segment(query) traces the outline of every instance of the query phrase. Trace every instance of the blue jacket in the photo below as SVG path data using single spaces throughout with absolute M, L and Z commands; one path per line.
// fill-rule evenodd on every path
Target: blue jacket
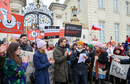
M 35 76 L 36 80 L 35 78 L 35 84 L 50 84 L 49 75 L 48 69 L 50 65 L 51 66 L 50 62 L 48 62 L 48 59 L 46 54 L 45 53 L 41 54 L 39 51 L 40 50 L 37 50 L 34 55 L 33 58 L 33 60 L 35 68 Z
M 70 56 L 70 60 L 72 64 L 72 70 L 73 74 L 83 75 L 87 73 L 87 63 L 91 63 L 89 62 L 91 61 L 89 56 L 86 50 L 84 48 L 80 53 L 78 50 L 74 50 L 72 51 L 72 55 Z M 84 62 L 86 63 L 78 63 L 78 61 L 77 56 L 78 58 L 81 53 L 86 53 L 86 56 L 88 56 L 88 59 Z
M 123 59 L 119 62 L 122 64 L 130 64 L 130 58 L 128 59 Z M 130 66 L 129 68 L 127 76 L 127 79 L 130 80 Z

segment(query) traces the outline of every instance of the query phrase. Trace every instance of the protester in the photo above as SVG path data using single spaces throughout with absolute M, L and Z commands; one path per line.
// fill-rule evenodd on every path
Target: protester
M 88 67 L 88 79 L 90 82 L 90 84 L 94 83 L 93 82 L 93 77 L 92 73 L 94 60 L 95 53 L 95 49 L 93 45 L 94 44 L 90 44 L 86 45 L 89 47 L 89 52 L 88 53 L 91 60 L 91 63 L 87 63 Z
M 58 44 L 56 48 L 53 53 L 54 61 L 55 59 L 54 68 L 54 78 L 55 84 L 67 84 L 68 78 L 68 62 L 67 62 L 69 59 L 69 57 L 72 53 L 72 51 L 68 52 L 66 49 L 66 39 L 65 38 L 61 38 L 58 40 Z
M 66 48 L 70 49 L 68 48 L 70 48 L 69 42 L 70 41 L 66 40 Z
M 32 46 L 32 49 L 34 53 L 36 50 L 36 45 L 34 41 L 31 46 Z
M 120 60 L 116 58 L 114 60 L 122 64 L 130 64 L 130 58 L 128 59 L 122 59 Z M 130 73 L 129 75 L 130 71 L 130 66 L 127 74 L 127 76 L 128 84 L 130 84 Z M 126 84 L 124 83 L 123 83 L 121 84 Z
M 20 48 L 21 50 L 33 52 L 32 47 L 31 46 L 27 44 L 27 35 L 25 34 L 21 34 L 20 39 Z
M 68 74 L 69 76 L 69 82 L 72 83 L 73 81 L 72 68 L 72 64 L 70 60 L 69 61 L 69 70 Z M 71 55 L 75 54 L 73 53 L 76 52 L 77 44 L 75 42 L 71 47 L 72 54 Z
M 111 41 L 111 48 L 110 46 L 107 50 L 108 56 L 108 60 L 109 64 L 108 62 L 109 66 L 109 69 L 110 69 L 111 64 L 112 60 L 112 57 L 111 57 L 113 54 L 113 52 L 116 46 L 116 41 Z M 110 80 L 110 84 L 113 84 L 114 82 L 114 77 L 112 75 L 108 76 L 111 78 L 109 78 Z M 109 70 L 108 70 L 108 71 L 109 71 Z
M 31 46 L 31 41 L 29 40 L 27 40 L 27 44 Z
M 46 42 L 43 41 L 39 39 L 36 40 L 37 45 L 37 49 L 38 48 L 35 53 L 33 57 L 33 60 L 35 68 L 35 76 L 36 80 L 35 78 L 35 84 L 50 84 L 49 75 L 48 69 L 51 65 L 52 64 L 55 62 L 53 59 L 49 59 L 48 61 L 47 54 L 45 53 L 46 47 Z
M 108 54 L 103 48 L 103 44 L 101 42 L 97 42 L 99 43 L 96 43 L 95 48 L 96 48 L 96 52 L 94 60 L 93 74 L 94 77 L 96 78 L 95 83 L 95 84 L 99 84 L 99 79 L 101 82 L 101 84 L 105 84 L 106 73 L 108 60 L 107 56 Z
M 5 74 L 5 84 L 26 84 L 26 80 L 25 73 L 27 68 L 29 57 L 30 56 L 23 57 L 22 62 L 21 60 L 19 54 L 20 56 L 20 47 L 19 43 L 11 43 L 9 46 L 8 51 L 7 49 L 8 57 L 7 59 L 6 57 L 5 63 L 3 69 L 3 70 Z
M 0 84 L 4 84 L 4 77 L 3 68 L 5 61 L 6 58 L 5 53 L 8 47 L 8 44 L 6 44 L 2 41 L 0 41 Z
M 123 45 L 120 46 L 120 47 L 122 51 L 122 52 L 125 56 L 127 54 Z
M 47 51 L 49 51 L 54 50 L 54 47 L 52 43 L 50 43 L 48 49 L 47 47 Z
M 126 55 L 123 53 L 123 51 L 120 47 L 116 46 L 113 52 L 114 55 L 122 56 Z M 118 84 L 126 84 L 126 80 L 121 79 L 117 77 L 115 77 L 115 83 Z
M 82 79 L 83 84 L 88 84 L 88 78 L 87 67 L 87 63 L 91 62 L 90 61 L 90 58 L 88 53 L 83 47 L 84 45 L 82 41 L 78 41 L 77 44 L 76 52 L 73 52 L 75 53 L 71 55 L 70 60 L 72 64 L 72 70 L 74 82 L 74 84 L 79 84 L 79 82 L 81 82 Z M 80 57 L 81 54 L 84 54 L 83 58 L 86 60 L 83 62 L 78 63 L 78 61 Z

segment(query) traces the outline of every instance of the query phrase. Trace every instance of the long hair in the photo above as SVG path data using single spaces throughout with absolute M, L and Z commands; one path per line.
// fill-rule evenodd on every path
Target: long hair
M 7 49 L 7 56 L 12 59 L 18 64 L 21 65 L 21 63 L 20 56 L 15 54 L 15 53 L 20 45 L 19 43 L 12 43 L 8 46 L 10 47 Z

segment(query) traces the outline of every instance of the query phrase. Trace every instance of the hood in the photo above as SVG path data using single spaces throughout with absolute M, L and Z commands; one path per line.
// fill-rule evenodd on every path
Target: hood
M 119 55 L 124 55 L 123 51 L 120 47 L 116 46 L 113 51 L 113 54 L 117 55 L 115 52 L 116 50 L 120 50 L 120 54 Z

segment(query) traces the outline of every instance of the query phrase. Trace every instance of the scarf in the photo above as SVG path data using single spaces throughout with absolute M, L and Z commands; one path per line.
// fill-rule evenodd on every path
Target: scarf
M 99 62 L 96 60 L 95 70 L 96 74 L 96 79 L 98 79 L 98 68 Z M 103 49 L 99 50 L 98 51 L 97 49 L 96 54 L 99 58 L 99 55 L 103 52 L 107 52 Z
M 27 46 L 27 44 L 21 44 L 20 47 L 24 50 L 26 50 Z

